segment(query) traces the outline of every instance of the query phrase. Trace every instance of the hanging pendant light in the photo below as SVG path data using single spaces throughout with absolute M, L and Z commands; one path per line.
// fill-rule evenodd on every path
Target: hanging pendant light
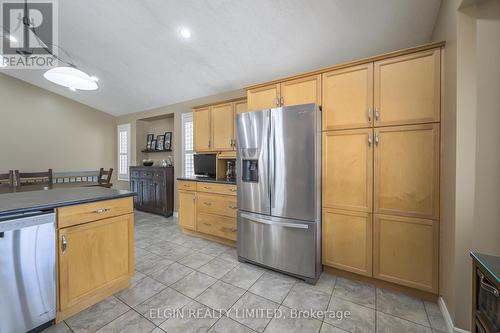
M 48 80 L 54 83 L 65 87 L 72 88 L 78 90 L 94 90 L 98 89 L 98 86 L 95 79 L 94 79 L 84 72 L 74 67 L 58 67 L 51 69 L 44 73 L 44 77 Z

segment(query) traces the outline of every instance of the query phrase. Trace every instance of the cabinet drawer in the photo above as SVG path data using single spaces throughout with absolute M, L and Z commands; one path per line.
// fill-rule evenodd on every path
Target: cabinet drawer
M 181 190 L 186 190 L 195 191 L 196 189 L 196 182 L 192 181 L 180 181 L 179 179 L 178 184 L 178 189 Z
M 202 213 L 207 213 L 226 216 L 229 217 L 236 218 L 237 206 L 236 197 L 223 195 L 215 195 L 211 194 L 199 193 L 198 196 L 198 211 Z
M 203 213 L 199 213 L 197 219 L 197 231 L 208 234 L 236 241 L 237 235 L 236 219 Z
M 197 191 L 202 192 L 204 192 L 222 194 L 236 195 L 236 185 L 220 184 L 214 183 L 198 182 L 197 185 Z
M 78 205 L 59 208 L 57 209 L 58 221 L 58 228 L 62 228 L 94 221 L 116 216 L 125 215 L 123 214 L 133 213 L 133 201 L 132 197 L 108 200 L 85 204 Z
M 140 178 L 153 178 L 154 172 L 152 171 L 140 171 Z

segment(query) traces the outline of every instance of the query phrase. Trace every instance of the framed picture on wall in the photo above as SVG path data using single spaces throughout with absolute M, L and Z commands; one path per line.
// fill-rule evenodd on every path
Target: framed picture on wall
M 172 132 L 166 132 L 164 136 L 164 149 L 167 150 L 171 150 L 172 140 Z
M 147 137 L 147 141 L 146 150 L 151 150 L 151 144 L 154 139 L 154 134 L 148 134 Z
M 156 141 L 157 141 L 156 150 L 164 150 L 165 136 L 166 135 L 158 135 Z
M 157 142 L 157 140 L 152 140 L 150 150 L 156 150 Z

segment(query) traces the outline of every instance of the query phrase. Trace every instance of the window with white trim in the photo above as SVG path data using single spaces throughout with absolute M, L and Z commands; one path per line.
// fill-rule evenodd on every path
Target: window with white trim
M 194 176 L 194 170 L 193 153 L 194 155 L 193 146 L 193 117 L 192 113 L 183 113 L 182 116 L 182 169 L 184 177 L 189 177 Z
M 117 146 L 118 154 L 118 180 L 129 181 L 129 170 L 131 154 L 131 145 L 130 141 L 131 131 L 131 124 L 123 124 L 117 126 L 117 131 L 118 139 L 117 137 L 118 148 Z

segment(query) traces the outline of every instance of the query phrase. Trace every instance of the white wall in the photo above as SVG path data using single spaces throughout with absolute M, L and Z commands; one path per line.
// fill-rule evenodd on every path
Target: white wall
M 471 316 L 471 260 L 468 253 L 473 250 L 500 256 L 500 150 L 498 146 L 500 138 L 500 0 L 480 1 L 476 4 L 458 7 L 462 1 L 444 0 L 434 33 L 433 39 L 438 40 L 443 39 L 447 41 L 445 61 L 445 90 L 443 114 L 443 140 L 441 254 L 440 277 L 440 291 L 456 327 L 470 330 Z

